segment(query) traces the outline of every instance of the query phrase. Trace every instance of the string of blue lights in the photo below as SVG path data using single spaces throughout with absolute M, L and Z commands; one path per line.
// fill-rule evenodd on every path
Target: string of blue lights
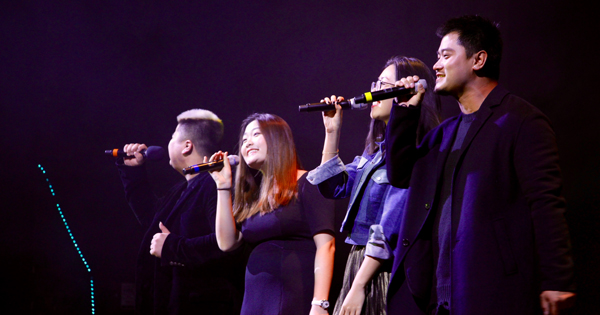
M 95 314 L 95 304 L 94 283 L 93 276 L 91 276 L 91 269 L 88 263 L 84 257 L 73 235 L 62 210 L 59 204 L 57 202 L 56 206 L 58 210 L 60 216 L 73 243 L 75 248 L 87 270 L 90 275 L 90 281 L 91 303 L 91 314 Z M 48 177 L 46 177 L 46 181 L 49 187 L 52 196 L 56 197 L 55 190 L 52 185 Z M 39 163 L 38 168 L 43 172 L 41 173 L 46 174 L 45 170 Z

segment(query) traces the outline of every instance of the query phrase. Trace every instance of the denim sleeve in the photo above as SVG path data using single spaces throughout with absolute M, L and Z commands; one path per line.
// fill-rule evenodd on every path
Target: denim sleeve
M 379 224 L 375 224 L 370 226 L 369 233 L 369 239 L 365 251 L 365 255 L 368 256 L 384 260 L 387 260 L 393 257 L 393 252 L 385 235 L 383 226 Z
M 385 202 L 382 216 L 380 224 L 372 225 L 369 231 L 369 239 L 365 251 L 365 255 L 385 260 L 392 259 L 394 247 L 391 247 L 396 245 L 407 197 L 408 189 L 402 189 L 390 186 L 385 196 Z
M 320 192 L 325 198 L 338 199 L 349 197 L 351 194 L 357 167 L 362 157 L 357 156 L 351 164 L 344 165 L 338 155 L 337 157 L 332 158 L 308 173 L 307 179 L 312 185 L 317 185 Z
M 345 172 L 346 168 L 341 159 L 336 154 L 336 156 L 314 169 L 310 171 L 307 175 L 307 179 L 312 185 L 317 185 L 339 174 Z

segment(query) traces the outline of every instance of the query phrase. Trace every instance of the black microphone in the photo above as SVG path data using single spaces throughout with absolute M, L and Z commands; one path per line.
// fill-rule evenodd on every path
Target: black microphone
M 213 170 L 217 170 L 222 168 L 224 164 L 223 160 L 216 161 L 200 164 L 192 165 L 182 169 L 184 175 L 192 174 L 196 174 L 201 172 Z M 239 162 L 239 157 L 236 155 L 228 155 L 228 159 L 231 166 L 236 166 Z
M 151 146 L 146 149 L 140 151 L 144 158 L 150 160 L 159 160 L 163 158 L 164 154 L 164 149 L 159 146 Z M 105 150 L 105 154 L 115 157 L 134 158 L 133 154 L 130 156 L 125 152 L 121 149 L 114 149 L 112 150 Z
M 417 94 L 417 85 L 422 85 L 426 90 L 427 84 L 425 79 L 421 79 L 416 83 L 414 88 L 394 87 L 372 92 L 367 92 L 361 95 L 348 100 L 338 103 L 344 110 L 349 109 L 357 109 L 361 110 L 369 107 L 368 103 L 379 101 L 405 95 Z M 307 103 L 309 104 L 299 106 L 299 111 L 303 112 L 322 111 L 335 110 L 335 104 L 317 103 Z

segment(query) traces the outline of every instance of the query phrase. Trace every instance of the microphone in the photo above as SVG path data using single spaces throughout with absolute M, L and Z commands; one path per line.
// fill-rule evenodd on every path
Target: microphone
M 418 85 L 422 85 L 426 90 L 427 84 L 425 79 L 421 79 L 416 83 L 414 88 L 394 87 L 372 92 L 367 92 L 361 95 L 339 103 L 344 110 L 348 109 L 359 110 L 366 109 L 369 107 L 368 103 L 392 98 L 405 95 L 417 94 Z M 335 110 L 335 104 L 317 103 L 307 103 L 309 104 L 299 106 L 299 112 L 326 111 L 331 110 Z
M 164 154 L 164 149 L 159 146 L 151 146 L 146 149 L 140 151 L 144 158 L 150 160 L 159 160 L 163 158 Z M 115 157 L 132 158 L 135 156 L 130 156 L 125 152 L 121 149 L 114 149 L 112 150 L 105 150 L 105 154 Z
M 217 170 L 222 168 L 224 164 L 223 160 L 216 161 L 200 164 L 192 165 L 182 169 L 184 175 L 192 174 L 196 174 L 201 172 L 213 170 Z M 236 166 L 239 162 L 239 157 L 236 155 L 228 155 L 228 159 L 231 166 Z

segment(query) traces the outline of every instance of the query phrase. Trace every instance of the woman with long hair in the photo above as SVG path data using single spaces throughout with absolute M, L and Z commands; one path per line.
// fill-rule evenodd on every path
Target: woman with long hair
M 337 103 L 344 99 L 334 95 L 322 101 L 336 104 L 336 110 L 323 113 L 323 120 L 326 132 L 321 165 L 309 173 L 308 180 L 317 186 L 324 197 L 336 199 L 350 197 L 350 202 L 341 230 L 348 233 L 345 243 L 352 245 L 346 266 L 343 286 L 332 314 L 363 314 L 376 315 L 385 314 L 385 303 L 393 256 L 392 249 L 395 245 L 406 196 L 406 190 L 391 186 L 387 178 L 385 162 L 385 132 L 393 103 L 401 100 L 390 99 L 374 102 L 371 107 L 371 122 L 362 155 L 356 157 L 352 163 L 345 165 L 338 156 L 338 146 L 342 121 L 342 109 Z M 394 87 L 396 81 L 411 74 L 426 79 L 428 86 L 434 86 L 435 80 L 429 68 L 419 59 L 401 56 L 395 56 L 388 60 L 380 76 L 372 85 L 371 91 Z M 439 124 L 438 114 L 440 107 L 439 97 L 430 89 L 418 91 L 423 95 L 422 112 L 415 141 L 419 142 L 427 132 Z
M 333 263 L 335 247 L 333 225 L 334 217 L 333 202 L 322 197 L 316 188 L 307 182 L 305 173 L 298 160 L 291 130 L 286 122 L 278 116 L 270 114 L 252 114 L 243 121 L 240 132 L 239 149 L 240 163 L 237 168 L 235 183 L 235 197 L 232 205 L 231 191 L 233 187 L 231 169 L 226 152 L 217 152 L 211 157 L 211 161 L 224 160 L 224 167 L 219 171 L 210 172 L 218 189 L 216 224 L 217 243 L 222 250 L 230 251 L 245 243 L 252 247 L 247 264 L 245 280 L 245 292 L 242 307 L 242 314 L 327 314 L 328 297 L 333 271 Z

